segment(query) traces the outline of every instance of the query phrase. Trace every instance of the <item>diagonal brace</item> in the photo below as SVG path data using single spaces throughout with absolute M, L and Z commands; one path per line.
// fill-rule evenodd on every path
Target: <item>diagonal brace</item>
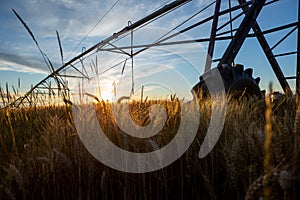
M 286 95 L 290 95 L 293 93 L 292 92 L 288 83 L 285 78 L 283 73 L 279 65 L 279 64 L 273 54 L 272 50 L 263 34 L 263 33 L 261 29 L 256 20 L 255 19 L 255 23 L 252 26 L 252 30 L 253 30 L 268 60 L 278 80 L 282 88 Z M 250 9 L 249 8 L 248 6 L 244 6 L 246 7 L 242 7 L 243 11 L 246 12 Z M 239 4 L 244 4 L 245 2 L 245 0 L 238 0 Z

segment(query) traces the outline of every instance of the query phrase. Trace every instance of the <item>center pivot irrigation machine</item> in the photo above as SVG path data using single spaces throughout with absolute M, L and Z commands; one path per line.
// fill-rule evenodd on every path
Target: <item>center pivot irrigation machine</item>
M 134 45 L 133 40 L 133 33 L 137 30 L 147 25 L 180 7 L 190 2 L 190 0 L 177 0 L 163 6 L 149 15 L 133 23 L 129 23 L 126 27 L 91 47 L 85 50 L 80 54 L 56 69 L 52 65 L 48 58 L 41 52 L 43 57 L 51 72 L 50 74 L 34 86 L 23 96 L 15 100 L 9 107 L 21 107 L 36 104 L 37 100 L 41 94 L 54 95 L 54 94 L 62 96 L 67 101 L 69 97 L 68 79 L 76 78 L 85 79 L 90 79 L 90 76 L 85 67 L 83 61 L 92 55 L 105 51 L 119 53 L 129 57 L 118 65 L 125 65 L 126 61 L 132 59 L 142 52 L 156 46 L 175 45 L 191 43 L 204 43 L 208 44 L 207 53 L 207 57 L 204 74 L 200 77 L 200 81 L 191 89 L 199 95 L 207 93 L 207 89 L 205 83 L 205 79 L 210 77 L 212 71 L 219 70 L 227 93 L 233 92 L 238 95 L 243 91 L 243 95 L 263 97 L 259 87 L 260 78 L 252 78 L 253 68 L 244 69 L 244 65 L 234 64 L 234 61 L 246 39 L 251 38 L 256 38 L 262 49 L 285 94 L 290 97 L 293 93 L 287 79 L 296 79 L 296 93 L 300 95 L 300 43 L 299 45 L 300 34 L 298 30 L 299 24 L 299 7 L 297 21 L 286 24 L 280 24 L 276 27 L 271 27 L 263 31 L 257 20 L 258 16 L 263 14 L 264 6 L 273 6 L 278 0 L 267 1 L 265 0 L 254 0 L 250 1 L 242 0 L 233 1 L 229 0 L 218 0 L 208 3 L 206 7 L 193 14 L 185 21 L 174 28 L 179 33 L 169 33 L 159 39 L 153 43 L 146 44 Z M 181 40 L 173 41 L 178 34 L 185 33 L 197 27 L 199 27 L 210 22 L 210 36 L 206 38 L 198 38 L 191 40 Z M 286 77 L 283 73 L 282 69 L 277 59 L 278 57 L 292 55 L 296 56 L 296 75 L 292 77 Z M 289 52 L 283 52 L 279 54 L 273 53 L 275 48 L 297 30 L 296 50 Z M 270 46 L 265 35 L 284 30 L 288 32 L 272 46 Z M 220 58 L 215 58 L 214 52 L 217 47 L 217 41 L 228 41 L 228 45 Z M 131 45 L 125 46 L 118 46 L 115 42 L 126 36 L 131 37 Z M 211 16 L 204 18 L 199 17 L 199 13 L 214 5 L 214 12 Z M 35 40 L 31 32 L 19 15 L 15 12 L 17 16 Z M 190 24 L 181 29 L 181 25 L 190 20 L 193 19 L 194 23 Z M 218 19 L 225 16 L 227 17 L 227 21 Z M 232 25 L 237 22 L 241 22 L 235 27 Z M 228 5 L 222 7 L 222 3 Z M 213 64 L 218 67 L 212 68 Z M 59 44 L 60 42 L 59 37 L 57 33 Z

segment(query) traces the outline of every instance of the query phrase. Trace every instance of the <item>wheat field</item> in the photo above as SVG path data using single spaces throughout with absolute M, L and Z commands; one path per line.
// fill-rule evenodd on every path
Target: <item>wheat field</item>
M 171 199 L 295 199 L 299 198 L 300 177 L 299 173 L 300 167 L 300 113 L 299 100 L 295 97 L 283 98 L 272 104 L 263 100 L 244 100 L 236 101 L 232 100 L 228 103 L 225 124 L 220 138 L 216 146 L 205 158 L 199 159 L 198 153 L 209 124 L 211 104 L 208 100 L 202 101 L 199 107 L 200 111 L 200 122 L 196 138 L 186 153 L 170 165 L 157 171 L 141 174 L 127 173 L 118 171 L 105 166 L 91 156 L 78 137 L 73 120 L 71 104 L 61 105 L 36 106 L 25 108 L 5 108 L 0 110 L 0 156 L 1 162 L 0 199 Z M 147 108 L 153 104 L 159 104 L 166 108 L 168 117 L 164 126 L 154 140 L 159 147 L 168 143 L 173 137 L 180 122 L 180 110 L 179 99 L 148 101 L 143 102 L 135 101 L 130 104 L 132 119 L 141 126 L 150 122 L 147 116 Z M 119 146 L 129 151 L 140 152 L 151 151 L 152 145 L 146 140 L 138 140 L 133 137 L 124 139 L 124 133 L 116 125 L 112 115 L 110 103 L 102 101 L 95 104 L 99 122 L 109 139 Z

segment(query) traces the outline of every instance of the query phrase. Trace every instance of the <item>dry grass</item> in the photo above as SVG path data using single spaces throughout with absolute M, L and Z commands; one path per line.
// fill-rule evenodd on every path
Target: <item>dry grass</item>
M 299 199 L 300 171 L 300 106 L 297 97 L 285 98 L 272 105 L 263 101 L 241 99 L 237 101 L 232 100 L 227 107 L 226 119 L 222 134 L 217 144 L 209 155 L 202 159 L 198 158 L 199 149 L 206 134 L 208 125 L 210 120 L 211 104 L 209 100 L 200 102 L 200 122 L 196 138 L 186 153 L 179 159 L 163 169 L 154 172 L 142 174 L 133 174 L 120 172 L 107 167 L 100 163 L 91 156 L 81 142 L 76 132 L 72 117 L 70 105 L 58 106 L 56 100 L 62 98 L 50 96 L 53 91 L 49 88 L 49 96 L 45 95 L 43 99 L 34 94 L 27 98 L 36 103 L 30 108 L 13 109 L 7 108 L 0 110 L 0 199 L 138 199 L 260 199 L 264 198 L 273 199 Z M 147 108 L 157 102 L 166 108 L 168 116 L 165 125 L 158 135 L 150 139 L 160 147 L 168 143 L 173 137 L 176 132 L 180 122 L 180 106 L 175 96 L 171 96 L 171 101 L 164 100 L 158 101 L 132 102 L 131 107 L 131 116 L 138 125 L 146 125 L 149 121 Z M 109 138 L 117 145 L 129 151 L 140 152 L 153 151 L 153 145 L 149 141 L 126 136 L 116 125 L 113 119 L 110 104 L 100 101 L 96 106 L 99 122 Z M 49 59 L 41 49 L 32 32 L 20 16 L 12 10 L 28 32 L 38 48 L 50 72 L 55 71 Z M 4 91 L 0 86 L 0 94 L 2 105 L 7 106 L 19 96 L 18 91 L 13 88 L 14 94 L 9 92 L 8 83 Z M 63 55 L 58 32 L 57 34 L 62 61 Z M 59 86 L 59 79 L 54 76 Z
M 299 156 L 300 112 L 298 106 L 297 99 L 294 97 L 281 100 L 267 109 L 264 101 L 251 100 L 246 102 L 230 102 L 227 107 L 226 122 L 220 139 L 211 153 L 203 159 L 198 159 L 198 153 L 210 119 L 210 102 L 201 102 L 200 111 L 200 122 L 196 139 L 187 152 L 179 159 L 166 168 L 154 172 L 143 174 L 133 174 L 120 172 L 107 167 L 100 163 L 92 157 L 81 143 L 74 127 L 70 106 L 51 106 L 16 109 L 1 109 L 0 114 L 0 156 L 1 162 L 0 199 L 7 199 L 245 199 L 258 199 L 264 196 L 264 186 L 267 182 L 269 191 L 268 195 L 269 199 L 296 199 L 300 197 L 297 191 L 300 181 L 299 176 L 300 164 Z M 148 124 L 150 119 L 139 114 L 147 114 L 147 109 L 151 104 L 158 103 L 162 105 L 167 109 L 168 117 L 166 124 L 157 136 L 152 139 L 161 147 L 172 139 L 180 122 L 180 107 L 178 101 L 173 99 L 172 101 L 163 100 L 154 102 L 148 101 L 144 103 L 136 102 L 131 104 L 132 117 L 138 124 L 143 125 Z M 121 147 L 131 151 L 144 152 L 153 150 L 153 146 L 149 142 L 126 137 L 118 128 L 113 120 L 109 103 L 101 102 L 96 105 L 99 121 L 110 139 Z M 272 138 L 267 139 L 264 128 L 267 123 L 271 126 Z M 267 169 L 264 160 L 267 154 L 268 158 Z M 265 110 L 269 118 L 265 119 Z

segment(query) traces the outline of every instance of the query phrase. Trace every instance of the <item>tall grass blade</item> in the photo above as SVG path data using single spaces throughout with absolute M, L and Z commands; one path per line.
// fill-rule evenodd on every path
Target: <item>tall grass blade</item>
M 14 9 L 12 9 L 12 10 L 16 16 L 25 28 L 32 38 L 39 50 L 39 51 L 41 54 L 49 70 L 50 71 L 51 71 L 50 67 L 46 60 L 45 55 L 41 49 L 35 37 L 30 29 L 24 21 Z
M 64 58 L 63 55 L 63 51 L 60 38 L 58 31 L 56 31 L 58 41 L 60 52 L 61 59 L 62 63 L 63 66 L 64 62 L 64 60 L 63 62 Z
M 20 79 L 19 77 L 18 79 L 18 88 L 20 89 L 21 84 Z
M 124 63 L 122 68 L 121 75 L 123 75 L 125 68 L 127 59 L 125 59 Z

